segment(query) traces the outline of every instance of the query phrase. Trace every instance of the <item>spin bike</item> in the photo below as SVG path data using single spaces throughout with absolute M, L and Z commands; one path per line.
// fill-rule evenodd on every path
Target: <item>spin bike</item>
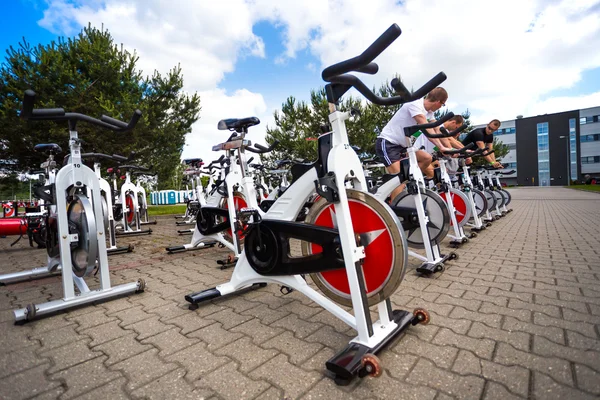
M 138 198 L 136 185 L 133 184 L 131 180 L 131 175 L 132 171 L 147 170 L 147 168 L 135 165 L 121 165 L 119 168 L 125 172 L 125 176 L 120 177 L 125 180 L 120 189 L 119 199 L 116 203 L 122 207 L 121 218 L 116 221 L 117 229 L 117 236 L 126 235 L 135 235 L 152 234 L 152 229 L 141 229 L 140 208 Z
M 77 121 L 81 121 L 118 132 L 126 132 L 132 130 L 141 116 L 141 112 L 137 110 L 128 124 L 103 115 L 100 120 L 78 113 L 66 113 L 62 108 L 48 109 L 34 109 L 35 93 L 29 89 L 25 93 L 21 117 L 28 120 L 68 121 L 70 140 L 69 138 L 70 156 L 66 164 L 57 173 L 53 183 L 42 188 L 39 192 L 46 203 L 51 205 L 46 216 L 48 261 L 47 272 L 52 273 L 60 269 L 62 273 L 63 299 L 37 304 L 30 304 L 23 308 L 14 311 L 16 322 L 24 322 L 63 310 L 132 293 L 142 292 L 146 286 L 144 280 L 116 286 L 111 286 L 104 231 L 100 185 L 97 175 L 81 161 L 81 141 L 76 130 Z M 99 275 L 100 289 L 90 290 L 84 278 L 90 276 L 96 268 Z M 75 293 L 76 287 L 80 293 Z
M 347 385 L 354 377 L 379 376 L 382 372 L 381 363 L 375 355 L 412 325 L 429 322 L 429 315 L 425 310 L 417 309 L 412 313 L 401 310 L 392 311 L 391 297 L 403 279 L 407 262 L 406 241 L 398 227 L 400 222 L 387 204 L 368 193 L 360 159 L 349 145 L 345 122 L 352 117 L 351 113 L 338 111 L 337 105 L 341 96 L 353 87 L 373 103 L 379 105 L 397 105 L 420 98 L 445 79 L 442 73 L 412 95 L 405 87 L 399 96 L 379 97 L 350 72 L 376 73 L 379 67 L 371 61 L 387 48 L 401 33 L 400 28 L 394 24 L 361 55 L 326 68 L 321 75 L 327 83 L 326 91 L 331 113 L 328 118 L 333 131 L 321 135 L 318 140 L 318 157 L 316 163 L 303 165 L 304 171 L 263 215 L 257 203 L 251 176 L 241 178 L 249 183 L 248 208 L 238 210 L 238 219 L 246 224 L 244 248 L 236 265 L 230 281 L 217 287 L 190 294 L 185 297 L 193 309 L 199 304 L 217 298 L 259 288 L 271 283 L 292 289 L 305 295 L 357 331 L 358 335 L 346 347 L 326 362 L 327 369 L 334 375 L 336 384 Z M 303 224 L 295 221 L 306 200 L 316 190 L 321 197 L 311 208 Z M 303 241 L 303 257 L 291 257 L 289 241 L 293 238 Z M 248 126 L 248 120 L 226 120 L 225 125 L 230 128 Z M 310 287 L 304 278 L 304 274 L 310 275 L 323 294 Z M 379 320 L 373 322 L 369 308 L 372 304 L 379 312 Z M 353 307 L 353 315 L 340 305 Z
M 116 241 L 116 225 L 114 216 L 113 193 L 110 183 L 101 176 L 101 170 L 100 159 L 109 160 L 118 162 L 129 161 L 131 157 L 129 158 L 118 155 L 108 155 L 100 153 L 86 153 L 81 155 L 82 160 L 89 159 L 93 161 L 94 171 L 99 181 L 100 188 L 102 195 L 102 207 L 104 219 L 103 218 L 105 233 L 108 237 L 109 243 L 107 250 L 108 255 L 133 252 L 134 246 L 130 244 L 124 247 L 118 247 Z
M 417 162 L 416 150 L 414 146 L 407 147 L 408 159 L 400 160 L 400 172 L 396 175 L 388 174 L 382 178 L 383 182 L 374 195 L 383 201 L 389 198 L 394 189 L 406 181 L 406 188 L 390 202 L 392 209 L 401 220 L 401 226 L 404 231 L 409 246 L 413 248 L 425 249 L 425 256 L 411 250 L 408 251 L 409 255 L 422 261 L 421 265 L 417 269 L 418 273 L 428 275 L 445 270 L 444 261 L 458 259 L 457 253 L 440 254 L 439 244 L 444 239 L 448 232 L 450 224 L 450 216 L 445 202 L 438 194 L 426 187 L 425 179 Z M 452 132 L 433 134 L 428 133 L 426 129 L 432 129 L 439 126 L 453 117 L 455 115 L 450 112 L 436 122 L 405 127 L 405 135 L 409 137 L 420 131 L 429 138 L 443 138 L 452 136 Z M 392 86 L 397 85 L 398 80 L 393 80 Z

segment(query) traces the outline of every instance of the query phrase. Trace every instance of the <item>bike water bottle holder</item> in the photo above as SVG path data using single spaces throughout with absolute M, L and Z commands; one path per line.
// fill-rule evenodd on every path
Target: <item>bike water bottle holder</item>
M 328 203 L 335 203 L 339 202 L 339 195 L 337 189 L 335 174 L 333 172 L 329 172 L 324 176 L 315 181 L 315 185 L 316 191 L 320 196 L 326 199 Z

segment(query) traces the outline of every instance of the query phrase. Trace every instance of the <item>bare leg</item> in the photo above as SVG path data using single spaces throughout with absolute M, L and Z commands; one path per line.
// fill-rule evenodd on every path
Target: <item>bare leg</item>
M 398 174 L 400 171 L 400 161 L 397 161 L 390 165 L 390 166 L 386 167 L 386 172 L 390 174 Z M 393 190 L 390 196 L 390 201 L 392 200 L 401 193 L 404 189 L 406 185 L 403 182 L 402 184 Z

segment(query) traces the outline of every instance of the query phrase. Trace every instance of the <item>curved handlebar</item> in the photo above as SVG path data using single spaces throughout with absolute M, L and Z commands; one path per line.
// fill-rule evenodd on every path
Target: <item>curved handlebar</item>
M 401 28 L 396 24 L 392 24 L 387 30 L 360 55 L 344 61 L 335 64 L 324 69 L 322 73 L 322 77 L 324 81 L 333 82 L 330 78 L 353 71 L 364 72 L 371 74 L 376 73 L 378 68 L 376 64 L 370 63 L 401 35 Z
M 134 170 L 147 171 L 151 170 L 149 168 L 135 165 L 122 165 L 118 168 L 126 170 L 127 169 Z
M 504 175 L 508 175 L 516 173 L 516 170 L 509 170 L 511 171 L 502 172 L 498 172 L 499 174 Z
M 470 143 L 469 145 L 462 147 L 464 148 L 449 150 L 441 152 L 442 155 L 448 155 L 461 154 L 465 154 L 466 151 L 472 149 L 475 145 L 474 143 Z
M 415 125 L 404 128 L 405 134 L 406 136 L 410 136 L 417 132 L 417 131 L 421 131 L 426 137 L 433 138 L 443 138 L 447 137 L 452 136 L 450 132 L 443 133 L 439 134 L 430 134 L 425 130 L 437 127 L 454 117 L 454 113 L 450 112 L 445 115 L 439 120 L 430 123 L 424 124 Z
M 261 154 L 266 153 L 271 151 L 279 144 L 279 140 L 275 140 L 268 148 L 263 146 L 259 144 L 254 144 L 255 149 L 249 146 L 245 148 L 247 150 L 254 153 Z
M 111 130 L 119 132 L 126 132 L 132 130 L 139 120 L 142 114 L 140 110 L 135 110 L 131 120 L 127 123 L 103 115 L 100 120 L 80 113 L 66 113 L 63 108 L 43 109 L 33 109 L 36 93 L 32 90 L 26 90 L 24 95 L 23 104 L 23 108 L 21 112 L 21 118 L 28 120 L 49 120 L 60 121 L 64 120 L 73 121 L 82 121 Z
M 431 91 L 437 87 L 443 82 L 447 79 L 447 77 L 444 72 L 440 72 L 431 79 L 420 88 L 412 94 L 399 79 L 395 78 L 390 82 L 390 86 L 400 95 L 398 96 L 394 96 L 393 98 L 399 97 L 403 99 L 403 102 L 409 102 L 414 101 L 423 97 L 427 95 Z
M 458 134 L 467 128 L 467 126 L 468 125 L 464 124 L 458 128 L 448 133 L 452 136 L 454 136 Z M 440 130 L 441 132 L 443 128 L 444 131 L 448 131 L 444 127 L 440 128 Z

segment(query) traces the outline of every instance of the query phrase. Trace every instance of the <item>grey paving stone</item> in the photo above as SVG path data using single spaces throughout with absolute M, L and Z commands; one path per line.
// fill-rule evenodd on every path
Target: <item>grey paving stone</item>
M 567 385 L 573 385 L 573 379 L 569 361 L 553 358 L 542 357 L 529 353 L 520 351 L 507 344 L 499 343 L 493 361 L 500 364 L 508 366 L 521 366 L 536 371 L 547 374 L 554 379 Z
M 175 325 L 168 324 L 160 321 L 158 316 L 155 316 L 148 319 L 129 325 L 128 325 L 126 329 L 134 331 L 138 334 L 136 339 L 140 341 L 151 336 L 153 336 L 159 333 L 164 332 L 175 327 Z
M 294 336 L 301 339 L 305 338 L 313 333 L 322 327 L 323 327 L 323 323 L 310 322 L 300 318 L 295 314 L 289 314 L 289 315 L 271 324 L 272 327 L 277 327 L 293 332 Z
M 218 322 L 195 331 L 185 336 L 192 338 L 198 338 L 207 344 L 208 350 L 213 351 L 226 345 L 242 337 L 242 333 L 231 332 L 223 329 Z
M 471 337 L 482 339 L 491 339 L 495 342 L 500 341 L 510 344 L 516 348 L 523 351 L 529 351 L 530 337 L 528 333 L 491 328 L 479 322 L 474 322 L 469 330 L 468 335 Z
M 48 373 L 54 373 L 94 358 L 101 356 L 101 352 L 90 350 L 88 346 L 90 340 L 86 339 L 73 342 L 58 348 L 40 353 L 40 355 L 51 359 L 53 364 L 51 368 L 49 368 Z
M 401 355 L 408 353 L 430 360 L 436 365 L 441 368 L 450 368 L 458 354 L 459 350 L 454 347 L 437 345 L 419 340 L 412 335 L 405 335 L 397 345 L 393 347 L 393 351 L 398 354 Z
M 51 379 L 56 380 L 63 380 L 66 384 L 66 391 L 62 397 L 66 399 L 73 398 L 118 379 L 123 377 L 120 373 L 108 370 L 104 363 L 107 357 L 101 356 L 83 363 L 61 371 L 55 374 L 51 375 Z
M 79 332 L 79 334 L 85 334 L 93 339 L 89 346 L 93 347 L 120 337 L 131 334 L 131 332 L 120 326 L 120 320 L 110 322 L 96 326 Z
M 77 331 L 77 324 L 72 324 L 56 329 L 42 332 L 31 335 L 31 339 L 35 340 L 39 340 L 42 345 L 41 351 L 44 351 L 63 346 L 63 345 L 77 341 L 81 339 L 81 337 Z
M 252 338 L 253 342 L 259 345 L 280 334 L 283 332 L 283 329 L 263 324 L 259 319 L 255 318 L 242 324 L 236 326 L 231 329 L 231 331 L 245 334 L 247 336 Z
M 173 318 L 164 320 L 170 324 L 175 325 L 181 329 L 181 333 L 185 335 L 194 331 L 196 331 L 206 326 L 213 324 L 215 322 L 212 320 L 206 319 L 194 313 L 195 314 L 186 314 Z
M 229 358 L 215 355 L 206 349 L 206 343 L 199 343 L 166 357 L 165 360 L 176 363 L 184 367 L 187 371 L 185 377 L 188 382 L 193 383 L 208 373 L 231 361 Z
M 60 382 L 55 381 L 51 381 L 44 375 L 49 365 L 41 365 L 4 378 L 0 379 L 0 399 L 23 399 L 32 397 L 54 389 L 60 386 Z
M 318 352 L 323 348 L 323 344 L 309 342 L 296 338 L 291 332 L 287 331 L 261 344 L 261 347 L 266 348 L 274 348 L 288 355 L 290 362 L 296 365 L 299 365 Z
M 126 378 L 118 378 L 120 379 L 115 379 L 108 383 L 100 387 L 91 390 L 77 397 L 77 400 L 95 400 L 99 399 L 122 400 L 127 400 L 131 398 L 124 388 L 126 384 Z
M 271 359 L 279 353 L 278 351 L 271 349 L 264 349 L 252 343 L 251 338 L 247 337 L 244 337 L 216 351 L 215 354 L 227 356 L 235 361 L 239 365 L 238 369 L 240 372 L 247 373 Z
M 191 338 L 188 338 L 180 333 L 178 328 L 173 328 L 171 329 L 160 333 L 142 340 L 142 343 L 146 344 L 151 344 L 160 350 L 159 356 L 164 357 L 196 344 L 199 340 Z
M 600 372 L 598 372 L 598 367 L 595 366 L 596 370 L 590 368 L 584 365 L 575 364 L 575 373 L 578 387 L 590 393 L 600 396 Z
M 194 400 L 207 399 L 213 395 L 214 391 L 202 388 L 196 388 L 188 383 L 184 378 L 186 370 L 181 368 L 167 374 L 132 392 L 133 398 L 148 399 L 150 400 L 155 399 L 187 399 Z
M 21 371 L 29 369 L 42 364 L 46 364 L 47 369 L 50 367 L 50 359 L 38 356 L 37 353 L 40 349 L 36 346 L 32 346 L 23 348 L 10 352 L 6 352 L 0 353 L 0 379 Z
M 67 317 L 68 320 L 78 323 L 78 331 L 84 330 L 89 328 L 109 322 L 118 320 L 113 316 L 106 316 L 106 310 L 100 309 L 96 311 L 71 317 Z
M 105 363 L 108 366 L 115 364 L 128 359 L 136 355 L 152 349 L 152 346 L 141 344 L 135 337 L 134 332 L 94 347 L 93 351 L 100 351 L 108 356 L 108 358 Z
M 286 355 L 280 354 L 249 373 L 249 376 L 254 379 L 267 381 L 279 387 L 284 391 L 284 395 L 293 398 L 297 398 L 309 388 L 315 384 L 322 377 L 315 372 L 302 370 L 289 362 Z
M 484 379 L 476 376 L 462 376 L 447 370 L 439 369 L 431 362 L 421 359 L 417 363 L 407 378 L 405 382 L 431 387 L 441 391 L 451 396 L 459 396 L 464 399 L 480 399 L 484 386 Z
M 115 370 L 119 370 L 128 378 L 127 390 L 134 390 L 148 383 L 153 381 L 178 367 L 176 364 L 163 361 L 157 357 L 158 349 L 152 349 L 145 352 L 129 358 L 111 366 L 110 369 Z
M 491 381 L 487 381 L 485 390 L 482 398 L 486 400 L 519 400 L 523 398 L 515 395 L 510 392 L 503 386 L 497 383 Z
M 432 341 L 433 344 L 443 345 L 447 345 L 471 351 L 480 358 L 491 359 L 495 344 L 494 340 L 486 339 L 476 339 L 463 335 L 458 335 L 447 329 L 443 328 L 438 333 Z
M 565 338 L 564 330 L 560 328 L 555 327 L 538 325 L 518 320 L 511 317 L 506 317 L 503 322 L 502 329 L 508 332 L 512 332 L 517 331 L 543 336 L 559 344 L 564 344 Z
M 565 385 L 563 385 L 555 381 L 548 376 L 541 373 L 535 372 L 534 375 L 533 395 L 536 398 L 552 400 L 575 398 L 584 400 L 589 399 L 598 399 L 594 395 L 585 393 L 581 391 Z
M 528 397 L 530 371 L 520 366 L 511 366 L 509 367 L 485 360 L 481 360 L 482 376 L 487 380 L 501 384 L 512 393 L 524 397 Z
M 248 378 L 246 375 L 239 373 L 234 362 L 230 362 L 217 370 L 207 375 L 203 380 L 202 385 L 205 385 L 217 392 L 225 399 L 237 400 L 238 399 L 252 399 L 268 389 L 270 385 L 263 380 L 256 380 Z

